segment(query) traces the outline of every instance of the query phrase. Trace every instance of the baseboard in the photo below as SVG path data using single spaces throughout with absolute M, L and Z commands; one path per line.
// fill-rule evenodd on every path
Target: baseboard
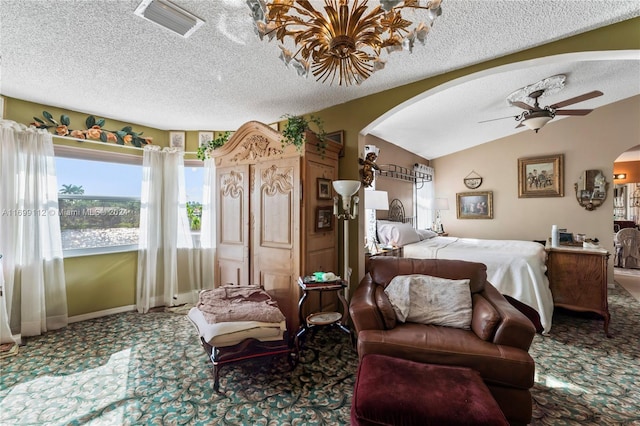
M 102 317 L 115 314 L 133 311 L 136 310 L 135 305 L 124 306 L 100 311 L 92 312 L 85 314 L 69 317 L 68 320 L 69 323 L 73 323 L 88 320 Z

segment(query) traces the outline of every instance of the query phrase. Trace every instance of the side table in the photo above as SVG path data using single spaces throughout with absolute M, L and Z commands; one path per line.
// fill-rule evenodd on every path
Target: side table
M 299 343 L 306 333 L 314 327 L 323 326 L 336 326 L 346 333 L 351 335 L 351 331 L 345 324 L 348 311 L 348 306 L 343 294 L 346 284 L 341 280 L 333 282 L 321 283 L 305 283 L 300 277 L 298 284 L 303 292 L 298 304 L 298 311 L 300 327 L 295 337 L 295 347 L 299 351 Z M 339 299 L 342 305 L 342 313 L 338 312 L 327 312 L 323 311 L 311 313 L 305 319 L 303 316 L 303 308 L 309 292 L 319 292 L 320 307 L 322 307 L 322 294 L 325 292 L 336 292 Z
M 403 247 L 393 247 L 395 248 L 383 249 L 378 252 L 374 254 L 368 253 L 365 254 L 365 275 L 369 270 L 369 261 L 371 257 L 378 256 L 388 256 L 403 257 Z

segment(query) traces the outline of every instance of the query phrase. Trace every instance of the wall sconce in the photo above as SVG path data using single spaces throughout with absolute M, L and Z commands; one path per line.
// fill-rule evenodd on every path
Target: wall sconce
M 342 278 L 346 283 L 345 292 L 345 297 L 348 301 L 349 291 L 349 281 L 351 273 L 351 269 L 349 265 L 349 227 L 348 220 L 356 218 L 359 200 L 358 196 L 354 196 L 360 188 L 360 181 L 350 180 L 333 181 L 333 188 L 340 196 L 334 197 L 334 205 L 333 212 L 337 219 L 343 219 L 343 240 L 344 272 Z M 342 213 L 340 213 L 339 202 L 340 197 L 342 200 Z M 351 202 L 353 196 L 353 204 Z
M 613 179 L 616 180 L 626 179 L 627 175 L 624 173 L 613 174 Z

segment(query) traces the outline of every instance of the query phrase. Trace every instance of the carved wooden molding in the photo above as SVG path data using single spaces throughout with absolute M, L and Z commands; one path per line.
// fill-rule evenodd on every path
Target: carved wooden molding
M 229 197 L 237 199 L 241 196 L 243 192 L 242 185 L 242 174 L 232 171 L 230 173 L 223 176 L 221 180 L 221 191 L 224 197 Z
M 264 183 L 262 188 L 265 194 L 271 196 L 275 195 L 277 193 L 286 194 L 290 193 L 293 187 L 293 172 L 291 168 L 283 171 L 279 171 L 277 165 L 273 165 L 262 172 L 262 179 Z

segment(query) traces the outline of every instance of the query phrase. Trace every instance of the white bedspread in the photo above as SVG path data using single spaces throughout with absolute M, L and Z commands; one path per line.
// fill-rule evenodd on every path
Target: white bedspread
M 403 246 L 403 256 L 407 258 L 430 259 L 450 259 L 471 261 L 485 264 L 487 268 L 487 280 L 502 293 L 512 297 L 537 311 L 545 334 L 550 332 L 553 312 L 553 300 L 546 274 L 546 254 L 544 248 L 541 244 L 534 242 L 514 240 L 491 240 L 445 237 L 434 237 L 412 244 Z

